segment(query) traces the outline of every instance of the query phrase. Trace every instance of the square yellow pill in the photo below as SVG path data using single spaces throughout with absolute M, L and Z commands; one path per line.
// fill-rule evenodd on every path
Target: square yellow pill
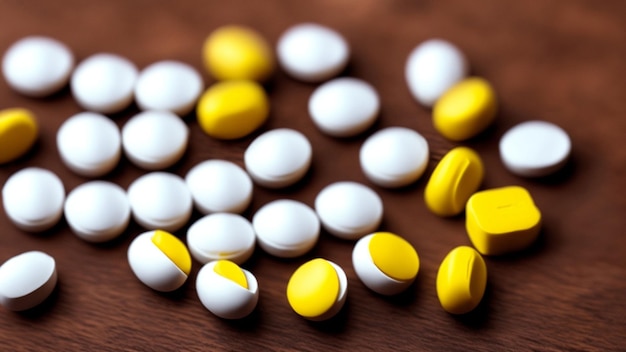
M 529 192 L 521 186 L 509 186 L 478 192 L 472 195 L 466 205 L 466 228 L 470 239 L 476 249 L 483 255 L 499 255 L 524 249 L 534 241 L 540 232 L 541 222 L 541 213 L 535 205 Z

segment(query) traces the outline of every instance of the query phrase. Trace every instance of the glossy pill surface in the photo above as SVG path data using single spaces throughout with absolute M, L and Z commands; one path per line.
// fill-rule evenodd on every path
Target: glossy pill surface
M 467 246 L 458 246 L 446 255 L 438 270 L 436 281 L 436 287 L 438 298 L 443 309 L 452 314 L 465 314 L 476 308 L 482 299 L 485 291 L 487 280 L 487 268 L 484 260 L 478 252 L 472 248 Z
M 20 157 L 30 150 L 36 141 L 39 133 L 38 125 L 33 113 L 27 109 L 17 108 L 13 108 L 0 111 L 0 164 L 6 163 L 14 160 Z
M 53 291 L 57 283 L 57 271 L 55 259 L 49 255 L 40 251 L 29 251 L 10 258 L 0 266 L 0 304 L 10 311 L 23 311 L 34 307 L 42 303 Z
M 241 264 L 248 260 L 254 251 L 256 241 L 256 237 L 254 229 L 251 223 L 241 215 L 228 213 L 214 213 L 203 217 L 195 221 L 189 228 L 187 232 L 187 244 L 194 259 L 204 264 L 210 261 L 223 259 L 232 261 L 237 264 Z

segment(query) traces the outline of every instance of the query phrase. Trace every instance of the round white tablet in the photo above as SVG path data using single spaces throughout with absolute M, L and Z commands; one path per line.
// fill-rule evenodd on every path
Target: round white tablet
M 318 86 L 309 99 L 308 108 L 312 120 L 321 131 L 329 135 L 337 137 L 348 137 L 356 135 L 368 129 L 375 121 L 378 116 L 380 108 L 380 100 L 375 88 L 363 80 L 352 78 L 337 78 Z
M 90 177 L 96 177 L 101 176 L 113 170 L 117 165 L 121 156 L 121 134 L 117 125 L 109 118 L 101 114 L 89 112 L 84 112 L 72 116 L 62 124 L 57 133 L 57 147 L 62 160 L 66 166 L 79 175 Z
M 432 39 L 424 42 L 419 45 L 410 53 L 405 66 L 405 78 L 411 93 L 416 100 L 421 104 L 428 107 L 433 106 L 440 96 L 456 83 L 468 75 L 468 64 L 464 54 L 454 45 L 447 41 L 439 39 Z
M 10 219 L 16 226 L 25 231 L 36 232 L 44 231 L 53 227 L 60 219 L 63 213 L 63 204 L 65 200 L 65 189 L 61 180 L 57 175 L 48 170 L 36 167 L 30 167 L 21 170 L 10 176 L 3 187 L 2 191 L 3 205 L 6 213 Z
M 185 180 L 193 198 L 195 206 L 201 213 L 206 214 L 219 212 L 240 213 L 247 209 L 252 199 L 253 191 L 253 185 L 249 175 L 240 167 L 231 161 L 213 159 L 204 161 L 194 166 L 186 175 Z
M 138 166 L 147 170 L 156 170 L 168 168 L 177 162 L 182 157 L 186 150 L 188 144 L 189 134 L 189 130 L 186 124 L 182 121 L 180 117 L 169 111 L 144 111 L 134 116 L 127 121 L 122 129 L 122 146 L 125 154 L 131 162 Z
M 57 274 L 56 263 L 53 257 L 41 251 L 29 251 L 10 258 L 0 266 L 0 304 L 7 309 L 14 311 L 22 311 L 35 307 L 44 301 L 53 291 L 57 283 Z
M 320 228 L 320 223 L 315 211 L 305 204 L 294 200 L 283 199 L 269 202 L 258 210 L 253 217 L 252 222 L 260 247 L 268 253 L 277 257 L 290 258 L 299 256 L 304 254 L 313 248 L 318 240 Z
M 133 181 L 129 187 L 127 192 L 133 216 L 136 222 L 147 229 L 159 229 L 171 232 L 175 231 L 184 226 L 189 219 L 191 215 L 193 204 L 191 195 L 184 181 L 181 177 L 171 173 L 161 172 L 151 172 L 140 177 Z
M 567 133 L 557 125 L 544 121 L 528 121 L 519 124 L 508 130 L 502 137 L 499 144 L 500 157 L 508 170 L 520 176 L 533 177 L 543 177 L 555 172 L 565 165 L 571 152 L 571 141 Z
M 376 230 L 379 226 L 383 217 L 383 204 L 382 200 L 378 194 L 367 186 L 356 182 L 348 181 L 341 181 L 329 185 L 320 191 L 315 200 L 315 208 L 324 229 L 331 234 L 343 239 L 352 240 L 358 239 Z
M 136 83 L 134 92 L 137 105 L 144 110 L 167 110 L 181 116 L 188 114 L 194 107 L 197 100 L 203 90 L 204 84 L 201 76 L 196 69 L 186 63 L 168 60 L 154 63 L 143 69 L 140 73 Z
M 285 71 L 295 79 L 310 82 L 320 82 L 331 78 L 339 74 L 347 65 L 350 54 L 350 48 L 343 36 L 333 29 L 314 23 L 303 23 L 290 28 L 280 36 L 277 46 L 277 57 L 280 64 Z
M 117 55 L 105 53 L 99 53 L 91 56 L 79 63 L 72 75 L 70 83 L 72 93 L 78 104 L 87 110 L 106 114 L 119 112 L 129 106 L 133 99 L 133 92 L 138 75 L 138 71 L 135 65 L 127 59 Z
M 306 173 L 311 165 L 312 155 L 312 147 L 306 136 L 296 130 L 285 128 L 270 130 L 259 136 L 249 145 L 244 154 L 244 161 L 246 169 L 254 181 L 260 185 L 270 188 L 279 188 L 288 186 L 293 184 L 300 180 Z
M 116 184 L 106 181 L 91 181 L 80 185 L 71 191 L 66 198 L 64 209 L 65 218 L 73 232 L 82 239 L 91 242 L 103 242 L 111 240 L 119 236 L 128 227 L 131 211 L 125 190 Z
M 213 260 L 226 259 L 232 261 L 237 264 L 241 264 L 250 258 L 254 250 L 256 240 L 254 230 L 251 223 L 241 215 L 228 213 L 215 213 L 203 217 L 199 219 L 191 225 L 187 232 L 187 243 L 192 256 L 198 261 L 202 263 L 206 263 Z
M 360 152 L 360 163 L 363 171 L 370 181 L 382 187 L 394 188 L 408 185 L 416 181 L 425 172 L 429 158 L 429 148 L 427 140 L 419 133 L 411 129 L 403 127 L 389 127 L 378 131 L 368 137 L 361 147 Z
M 12 44 L 6 52 L 3 59 L 2 66 L 3 74 L 9 86 L 13 89 L 23 94 L 35 97 L 43 97 L 57 92 L 67 84 L 74 65 L 74 56 L 68 47 L 59 41 L 48 37 L 38 36 L 28 36 Z

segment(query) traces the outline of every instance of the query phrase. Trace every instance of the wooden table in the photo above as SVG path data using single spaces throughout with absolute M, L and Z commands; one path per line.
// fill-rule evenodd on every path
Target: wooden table
M 277 71 L 268 88 L 272 106 L 271 118 L 257 133 L 279 127 L 297 128 L 309 138 L 314 148 L 313 168 L 303 182 L 289 189 L 274 191 L 257 187 L 248 217 L 264 204 L 278 198 L 296 199 L 311 205 L 322 187 L 337 180 L 353 180 L 372 186 L 384 199 L 385 215 L 381 229 L 401 234 L 415 246 L 422 263 L 415 285 L 397 297 L 382 297 L 368 290 L 357 278 L 351 263 L 352 242 L 342 241 L 322 232 L 318 245 L 304 257 L 291 260 L 276 259 L 258 250 L 245 266 L 257 276 L 261 289 L 259 305 L 251 317 L 238 321 L 223 321 L 205 310 L 195 294 L 195 277 L 201 265 L 195 261 L 189 282 L 173 294 L 159 294 L 140 283 L 130 270 L 125 253 L 130 242 L 143 229 L 133 222 L 120 239 L 100 246 L 87 243 L 75 236 L 64 222 L 42 235 L 18 231 L 0 211 L 0 261 L 34 248 L 56 257 L 60 280 L 56 291 L 42 306 L 22 314 L 0 309 L 0 350 L 93 350 L 165 350 L 390 350 L 445 351 L 468 350 L 605 351 L 626 349 L 626 149 L 622 145 L 626 135 L 626 1 L 545 1 L 541 2 L 364 0 L 324 1 L 105 1 L 4 1 L 0 2 L 0 51 L 25 35 L 42 34 L 60 39 L 70 46 L 79 60 L 98 52 L 112 52 L 128 57 L 140 68 L 158 60 L 173 59 L 185 61 L 203 72 L 207 86 L 214 82 L 202 68 L 200 50 L 204 39 L 213 29 L 226 24 L 244 24 L 259 30 L 273 46 L 284 29 L 301 22 L 313 21 L 335 28 L 349 40 L 353 54 L 346 75 L 365 79 L 379 90 L 383 109 L 376 127 L 358 138 L 336 139 L 320 134 L 307 114 L 307 100 L 316 85 L 300 83 Z M 473 74 L 490 80 L 498 94 L 500 106 L 496 124 L 480 137 L 460 144 L 477 149 L 486 164 L 485 189 L 508 185 L 521 185 L 529 189 L 544 217 L 543 233 L 532 247 L 518 254 L 487 258 L 489 283 L 481 306 L 467 316 L 452 316 L 441 309 L 435 293 L 435 276 L 441 260 L 452 247 L 469 244 L 462 216 L 444 220 L 427 211 L 423 199 L 424 184 L 439 159 L 457 143 L 448 142 L 433 129 L 430 111 L 412 100 L 404 79 L 404 64 L 409 53 L 417 44 L 434 36 L 454 41 L 468 56 Z M 367 134 L 387 126 L 405 126 L 417 130 L 429 140 L 432 157 L 426 174 L 414 185 L 398 190 L 387 190 L 370 184 L 359 169 L 358 151 Z M 498 157 L 498 138 L 511 126 L 530 119 L 548 120 L 566 129 L 573 142 L 573 158 L 561 173 L 547 179 L 529 180 L 507 173 Z M 336 318 L 322 323 L 309 323 L 292 312 L 285 298 L 286 281 L 300 263 L 321 256 L 342 265 L 348 275 L 349 289 L 347 304 Z M 88 179 L 74 175 L 60 162 L 55 143 L 56 130 L 65 119 L 81 110 L 67 89 L 51 98 L 33 99 L 14 93 L 0 80 L 0 106 L 4 108 L 23 105 L 36 113 L 42 131 L 37 146 L 23 159 L 0 167 L 0 183 L 25 166 L 41 166 L 60 175 L 68 192 Z M 242 164 L 242 153 L 255 135 L 236 141 L 217 141 L 202 133 L 193 114 L 185 118 L 192 132 L 189 149 L 183 160 L 169 171 L 183 176 L 195 163 L 215 157 Z M 144 172 L 124 159 L 113 173 L 103 178 L 126 187 Z M 139 110 L 133 107 L 111 118 L 120 126 Z M 186 228 L 175 233 L 184 240 Z

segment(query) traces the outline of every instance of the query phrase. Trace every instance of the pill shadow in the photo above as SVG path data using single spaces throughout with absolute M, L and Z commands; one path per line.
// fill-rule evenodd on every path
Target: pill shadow
M 343 306 L 341 309 L 336 315 L 326 320 L 320 321 L 316 321 L 306 320 L 307 325 L 316 330 L 323 333 L 328 334 L 342 334 L 347 328 L 351 309 L 352 310 L 349 297 L 348 296 Z
M 493 293 L 494 289 L 491 283 L 487 282 L 484 294 L 482 299 L 476 308 L 465 314 L 456 315 L 450 314 L 456 322 L 465 327 L 474 330 L 480 330 L 484 329 L 488 326 L 493 298 Z
M 43 302 L 36 306 L 32 308 L 22 311 L 15 312 L 18 316 L 24 319 L 32 321 L 40 321 L 42 318 L 50 316 L 52 312 L 58 305 L 59 298 L 60 294 L 59 293 L 62 289 L 62 282 L 59 278 L 55 287 L 51 293 Z

